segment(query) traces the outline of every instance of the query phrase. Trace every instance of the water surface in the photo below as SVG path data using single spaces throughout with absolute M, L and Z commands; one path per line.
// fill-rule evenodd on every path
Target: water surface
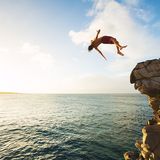
M 0 94 L 0 159 L 7 160 L 13 159 L 20 160 L 29 159 L 50 160 L 54 159 L 59 160 L 122 160 L 124 152 L 134 149 L 134 144 L 136 139 L 140 138 L 141 134 L 141 129 L 151 114 L 151 110 L 148 106 L 146 97 L 139 94 L 68 94 L 64 95 L 44 94 Z

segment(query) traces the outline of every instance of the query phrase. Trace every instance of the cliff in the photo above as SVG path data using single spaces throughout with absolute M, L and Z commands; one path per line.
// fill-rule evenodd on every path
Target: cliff
M 137 158 L 133 151 L 127 152 L 124 155 L 125 160 L 134 160 L 132 159 L 141 160 L 160 160 L 160 59 L 156 59 L 152 60 L 149 60 L 144 62 L 138 63 L 131 73 L 130 78 L 131 85 L 132 84 L 134 84 L 135 89 L 141 91 L 139 92 L 148 96 L 148 101 L 150 106 L 153 110 L 153 118 L 146 123 L 146 127 L 145 125 L 143 129 L 142 127 L 142 133 L 143 135 L 141 139 L 136 141 L 135 145 L 138 149 L 139 151 L 139 155 Z

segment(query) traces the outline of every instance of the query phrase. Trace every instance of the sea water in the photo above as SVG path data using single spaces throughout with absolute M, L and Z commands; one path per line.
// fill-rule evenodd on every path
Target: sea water
M 147 119 L 151 118 L 151 110 L 148 106 L 146 97 L 139 94 L 56 94 L 0 94 L 0 159 L 5 160 L 50 160 L 54 159 L 59 160 L 123 160 L 123 153 L 130 150 L 135 150 L 134 144 L 136 139 L 141 138 L 141 128 L 146 124 Z

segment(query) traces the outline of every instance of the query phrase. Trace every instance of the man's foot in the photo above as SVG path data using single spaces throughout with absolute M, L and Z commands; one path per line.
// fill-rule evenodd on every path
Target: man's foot
M 119 51 L 120 52 L 116 52 L 120 55 L 123 56 L 125 55 Z
M 121 46 L 120 49 L 121 51 L 122 49 L 127 47 L 127 45 L 123 46 Z

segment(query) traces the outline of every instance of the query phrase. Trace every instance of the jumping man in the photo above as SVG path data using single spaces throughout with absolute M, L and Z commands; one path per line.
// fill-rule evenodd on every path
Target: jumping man
M 127 47 L 127 45 L 123 46 L 121 46 L 117 40 L 116 39 L 116 38 L 109 36 L 105 36 L 98 38 L 98 36 L 100 32 L 100 29 L 99 31 L 98 29 L 97 34 L 94 40 L 91 40 L 91 44 L 88 48 L 88 51 L 90 51 L 94 48 L 102 55 L 105 60 L 107 60 L 106 58 L 98 48 L 98 47 L 101 43 L 106 44 L 115 44 L 117 49 L 117 54 L 121 54 L 119 55 L 124 56 L 124 54 L 119 50 L 123 50 L 122 49 Z

